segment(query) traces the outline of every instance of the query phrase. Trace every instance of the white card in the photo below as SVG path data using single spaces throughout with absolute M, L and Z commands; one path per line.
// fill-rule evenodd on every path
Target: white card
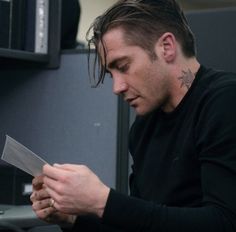
M 42 173 L 42 168 L 47 162 L 27 148 L 9 136 L 7 135 L 1 159 L 12 165 L 13 165 L 18 168 L 35 177 L 41 175 Z

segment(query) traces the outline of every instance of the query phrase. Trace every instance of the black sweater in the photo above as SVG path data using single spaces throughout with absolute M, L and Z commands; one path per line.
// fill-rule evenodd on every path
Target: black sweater
M 207 69 L 201 66 L 191 87 L 181 102 L 173 112 L 167 114 L 158 109 L 146 116 L 137 118 L 130 131 L 130 151 L 133 158 L 133 171 L 130 177 L 130 187 L 131 197 L 121 194 L 114 190 L 110 191 L 108 200 L 102 220 L 89 216 L 79 217 L 73 230 L 78 232 L 87 231 L 110 231 L 137 232 L 141 231 L 150 232 L 207 232 L 211 231 L 218 232 L 236 232 L 236 107 L 234 102 L 236 98 L 236 75 Z

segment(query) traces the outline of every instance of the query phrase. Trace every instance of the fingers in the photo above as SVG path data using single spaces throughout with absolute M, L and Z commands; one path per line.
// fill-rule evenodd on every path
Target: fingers
M 42 188 L 43 184 L 43 175 L 36 177 L 32 180 L 32 182 L 33 190 L 38 190 Z
M 71 172 L 74 172 L 72 171 L 67 169 L 61 168 L 65 166 L 67 167 L 67 165 L 61 165 L 55 164 L 54 166 L 46 165 L 43 168 L 44 176 L 43 181 L 46 187 L 46 189 L 53 198 L 56 197 L 54 193 L 53 195 L 53 192 L 56 192 L 60 194 L 61 193 L 60 189 L 63 187 L 61 185 L 67 181 L 71 176 Z
M 89 171 L 89 170 L 86 166 L 82 165 L 65 164 L 59 165 L 61 164 L 54 164 L 53 166 L 46 164 L 43 168 L 43 174 L 47 177 L 54 180 L 62 180 L 66 178 L 71 175 L 72 172 L 79 172 L 84 173 Z M 45 182 L 45 179 L 44 180 Z
M 41 219 L 50 223 L 53 222 L 55 215 L 59 214 L 58 213 L 58 212 L 54 206 L 55 202 L 51 197 L 49 191 L 48 193 L 47 188 L 44 182 L 44 180 L 45 176 L 43 175 L 41 176 L 35 177 L 32 182 L 33 188 L 33 192 L 30 197 L 30 199 L 32 202 L 32 208 L 37 216 L 38 217 Z
M 53 207 L 51 206 L 52 204 L 51 198 L 47 198 L 49 199 L 40 200 L 42 201 L 37 201 L 32 204 L 32 207 L 37 216 L 41 219 L 49 221 L 50 218 L 52 214 L 53 214 L 58 211 Z
M 41 201 L 34 201 L 32 205 L 33 210 L 38 211 L 43 209 L 50 208 L 52 204 L 51 198 L 46 198 L 48 199 L 39 200 Z
M 33 188 L 33 192 L 30 197 L 33 207 L 34 210 L 37 211 L 42 210 L 38 213 L 43 214 L 43 210 L 44 208 L 48 208 L 54 205 L 54 201 L 52 204 L 52 197 L 54 200 L 54 197 L 57 198 L 57 194 L 54 190 L 55 186 L 57 186 L 57 181 L 53 179 L 49 178 L 45 175 L 40 175 L 42 176 L 35 177 L 32 182 Z M 56 169 L 49 165 L 45 165 L 45 166 L 49 166 L 45 168 L 47 168 L 52 169 L 50 168 Z
M 37 216 L 44 220 L 49 221 L 56 215 L 54 214 L 59 212 L 58 211 L 55 206 L 56 203 L 54 199 L 50 198 L 48 198 L 40 201 L 36 201 L 32 204 L 32 208 L 35 212 Z
M 45 176 L 51 179 L 57 180 L 61 178 L 62 176 L 66 176 L 68 173 L 68 171 L 60 168 L 58 168 L 62 165 L 57 165 L 53 166 L 46 164 L 43 168 L 43 172 Z
M 73 171 L 77 171 L 79 167 L 83 167 L 85 165 L 81 165 L 67 164 L 54 164 L 53 167 L 56 167 L 64 170 Z
M 50 196 L 48 192 L 43 188 L 43 189 L 35 191 L 31 194 L 30 199 L 32 202 L 37 201 L 44 200 L 42 199 L 50 198 Z

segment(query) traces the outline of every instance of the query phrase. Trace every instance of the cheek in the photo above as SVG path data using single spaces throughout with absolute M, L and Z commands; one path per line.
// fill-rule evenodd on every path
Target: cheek
M 164 84 L 161 80 L 158 82 L 150 82 L 150 83 L 145 85 L 143 89 L 146 92 L 143 92 L 145 98 L 149 107 L 153 108 L 157 107 L 161 105 L 163 101 L 165 101 L 167 90 L 165 83 Z

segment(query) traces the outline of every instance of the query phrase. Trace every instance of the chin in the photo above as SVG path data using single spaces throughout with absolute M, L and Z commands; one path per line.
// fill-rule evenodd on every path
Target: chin
M 138 116 L 144 116 L 149 114 L 154 110 L 142 109 L 135 108 L 135 111 Z

